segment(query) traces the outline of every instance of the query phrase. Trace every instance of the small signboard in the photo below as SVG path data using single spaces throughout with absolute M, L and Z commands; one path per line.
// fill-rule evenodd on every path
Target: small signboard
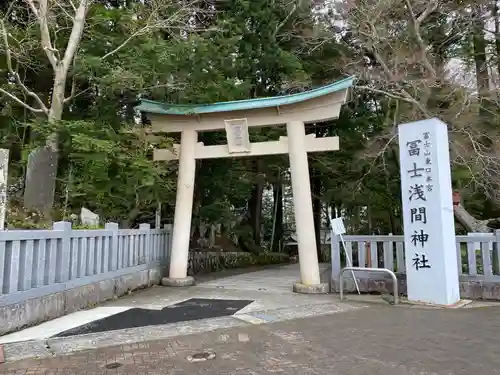
M 228 148 L 230 153 L 249 153 L 251 150 L 251 146 L 249 138 L 248 124 L 246 117 L 242 119 L 225 120 L 226 129 L 226 133 Z
M 346 231 L 342 218 L 339 217 L 331 220 L 331 226 L 333 234 L 337 236 L 337 235 L 341 235 L 346 233 Z

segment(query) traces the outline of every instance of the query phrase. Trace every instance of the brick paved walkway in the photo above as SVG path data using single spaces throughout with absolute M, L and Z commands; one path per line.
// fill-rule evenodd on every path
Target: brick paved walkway
M 496 307 L 458 310 L 437 310 L 385 306 L 381 305 L 332 315 L 261 325 L 251 325 L 180 337 L 170 340 L 147 342 L 82 352 L 69 356 L 54 357 L 50 359 L 22 361 L 0 366 L 0 374 L 69 374 L 73 375 L 86 374 L 197 375 L 254 375 L 279 373 L 289 375 L 337 375 L 429 375 L 433 374 L 446 375 L 464 374 L 485 375 L 500 374 L 500 310 Z M 216 352 L 216 358 L 205 362 L 191 363 L 185 357 L 201 351 Z M 105 366 L 117 361 L 121 367 L 107 370 Z

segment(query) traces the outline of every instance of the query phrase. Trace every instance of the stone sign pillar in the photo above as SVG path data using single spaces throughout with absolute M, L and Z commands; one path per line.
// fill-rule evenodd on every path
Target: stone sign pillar
M 412 301 L 443 305 L 451 305 L 460 301 L 459 282 L 452 195 L 449 148 L 447 125 L 437 119 L 431 119 L 399 125 L 399 137 L 402 201 L 405 245 L 405 256 L 408 298 Z
M 25 184 L 24 199 L 24 207 L 31 210 L 38 210 L 45 214 L 50 214 L 53 207 L 55 190 L 55 184 L 57 176 L 58 158 L 58 153 L 47 147 L 38 148 L 31 152 L 28 157 L 28 164 Z

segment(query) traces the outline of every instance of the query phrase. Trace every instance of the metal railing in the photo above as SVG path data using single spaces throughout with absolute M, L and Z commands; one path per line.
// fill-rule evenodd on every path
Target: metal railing
M 393 287 L 394 305 L 398 304 L 398 297 L 399 299 L 398 290 L 398 283 L 397 278 L 394 272 L 388 269 L 384 268 L 375 268 L 353 267 L 345 267 L 340 270 L 339 279 L 340 300 L 344 299 L 343 298 L 343 276 L 344 272 L 349 271 L 362 271 L 371 272 L 386 273 L 390 275 L 393 281 Z
M 406 272 L 404 236 L 400 235 L 380 235 L 372 236 L 347 235 L 343 236 L 345 243 L 345 249 L 338 237 L 334 237 L 330 243 L 331 247 L 330 253 L 332 266 L 332 280 L 338 280 L 339 273 L 343 266 L 349 266 L 381 268 L 386 268 L 398 274 Z M 471 233 L 467 235 L 456 235 L 457 266 L 459 275 L 468 280 L 474 280 L 500 282 L 500 229 L 492 233 Z M 353 264 L 347 264 L 346 257 L 350 259 Z

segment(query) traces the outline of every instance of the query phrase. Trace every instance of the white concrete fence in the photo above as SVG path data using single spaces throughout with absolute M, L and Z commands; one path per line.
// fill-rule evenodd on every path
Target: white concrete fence
M 344 238 L 346 246 L 345 252 L 338 237 L 332 243 L 332 272 L 337 275 L 342 267 L 346 266 L 345 259 L 345 253 L 353 261 L 353 266 L 360 267 L 386 268 L 394 272 L 405 273 L 405 262 L 404 239 L 403 235 L 357 236 L 346 235 Z M 466 236 L 456 236 L 456 248 L 458 260 L 458 271 L 460 276 L 468 276 L 479 279 L 496 281 L 500 281 L 500 259 L 498 252 L 500 248 L 500 230 L 494 233 L 486 234 L 470 234 Z
M 59 222 L 54 224 L 53 230 L 18 230 L 0 231 L 0 307 L 89 284 L 156 267 L 168 260 L 171 246 L 171 229 L 150 229 L 149 224 L 141 224 L 139 229 L 119 229 L 116 223 L 108 223 L 103 230 L 72 230 L 70 222 Z M 474 234 L 456 237 L 456 245 L 459 262 L 458 271 L 461 276 L 481 280 L 500 282 L 500 231 L 489 234 Z M 346 251 L 354 266 L 363 267 L 386 268 L 404 275 L 405 269 L 404 236 L 344 236 L 344 237 L 346 244 Z M 340 239 L 336 238 L 332 245 L 332 275 L 338 275 L 340 268 L 346 266 L 345 253 L 341 246 Z
M 70 222 L 57 222 L 52 230 L 16 230 L 0 231 L 0 318 L 1 334 L 75 311 L 124 294 L 131 290 L 159 283 L 169 259 L 171 244 L 171 229 L 150 229 L 149 224 L 142 224 L 139 229 L 118 229 L 118 224 L 108 223 L 103 230 L 72 230 Z M 483 298 L 500 300 L 500 231 L 489 234 L 456 236 L 456 247 L 459 260 L 458 268 L 463 296 L 470 298 Z M 404 236 L 345 236 L 347 254 L 353 261 L 353 266 L 364 267 L 387 268 L 396 272 L 404 284 L 405 265 Z M 332 267 L 332 278 L 334 282 L 341 268 L 345 266 L 345 253 L 341 246 L 340 239 L 336 238 L 331 245 Z M 369 274 L 364 276 L 366 289 L 384 291 L 391 286 L 375 280 Z M 403 284 L 400 291 L 406 291 Z
M 0 231 L 0 307 L 5 306 L 94 283 L 158 267 L 162 263 L 167 261 L 170 251 L 171 233 L 170 229 L 150 229 L 150 224 L 141 224 L 139 229 L 119 229 L 116 223 L 107 223 L 104 230 L 72 230 L 70 222 L 56 222 L 51 230 L 16 230 Z
M 473 299 L 500 300 L 500 230 L 493 233 L 470 234 L 466 236 L 456 236 L 456 247 L 458 262 L 459 285 L 461 298 Z M 346 254 L 352 261 L 354 267 L 371 268 L 386 268 L 397 273 L 400 293 L 406 294 L 406 271 L 404 241 L 403 235 L 357 236 L 348 236 L 344 236 L 346 247 L 345 252 L 339 238 L 335 237 L 332 243 L 329 238 L 332 269 L 332 291 L 339 291 L 338 278 L 341 268 L 346 266 Z M 392 293 L 392 281 L 382 275 L 366 272 L 355 272 L 361 292 Z M 347 280 L 346 285 L 347 290 L 351 292 L 356 291 L 352 278 Z M 350 273 L 345 273 L 346 279 L 350 277 Z M 432 254 L 431 248 L 428 254 Z

